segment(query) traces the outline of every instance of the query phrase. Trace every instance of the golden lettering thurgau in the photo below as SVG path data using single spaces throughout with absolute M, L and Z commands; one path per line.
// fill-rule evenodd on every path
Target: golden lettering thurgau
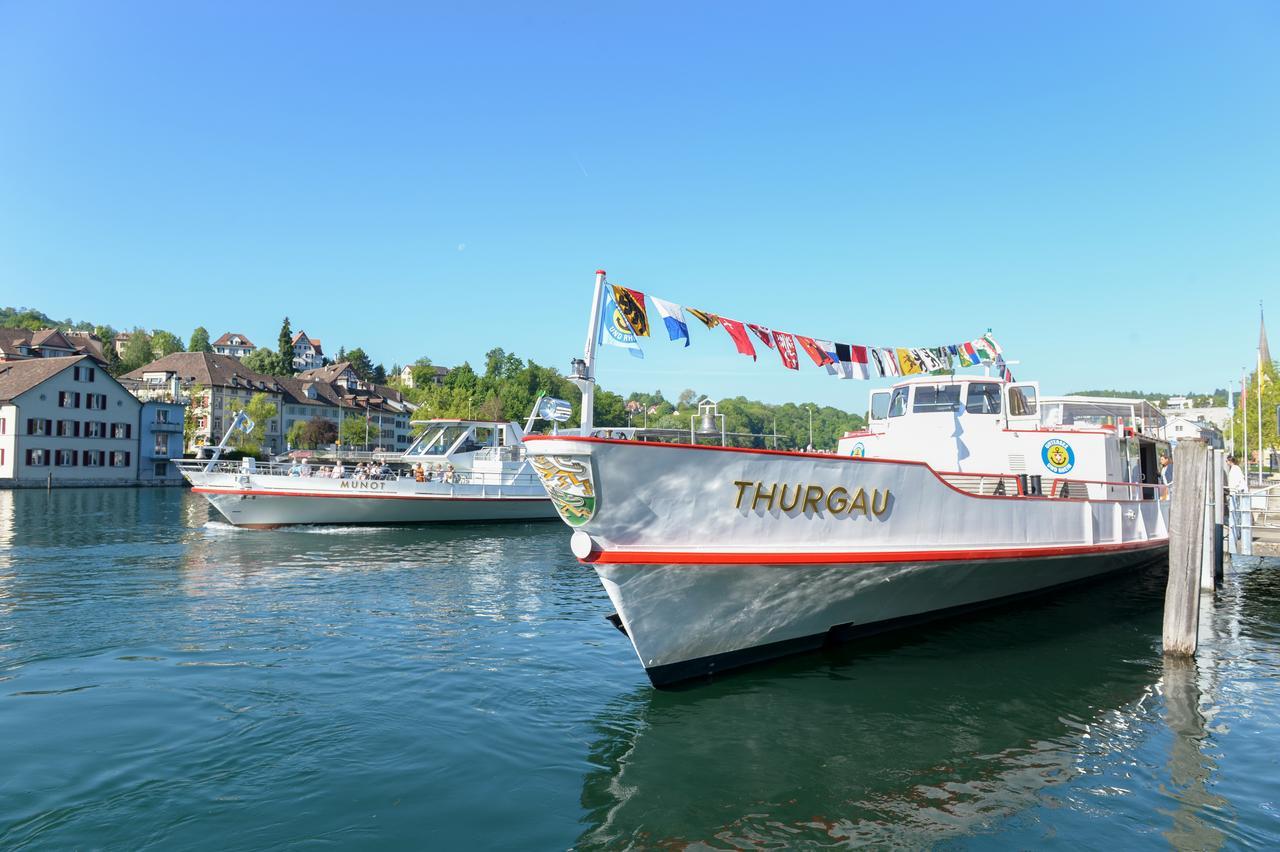
M 890 490 L 857 488 L 852 493 L 845 486 L 836 486 L 828 490 L 819 485 L 799 483 L 768 483 L 756 481 L 734 481 L 737 491 L 734 507 L 741 510 L 746 499 L 752 512 L 761 509 L 772 511 L 775 506 L 785 514 L 799 509 L 800 513 L 829 514 L 833 516 L 850 516 L 861 514 L 869 519 L 882 517 L 889 508 Z

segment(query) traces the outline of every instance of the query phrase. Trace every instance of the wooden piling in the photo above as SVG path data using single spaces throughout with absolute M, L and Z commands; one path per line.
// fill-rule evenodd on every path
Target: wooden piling
M 1170 533 L 1169 570 L 1166 592 L 1163 626 L 1163 649 L 1167 656 L 1192 656 L 1196 653 L 1197 641 L 1200 585 L 1199 580 L 1205 542 L 1206 497 L 1209 469 L 1210 448 L 1204 441 L 1182 440 L 1176 446 L 1173 457 L 1174 473 L 1169 528 Z

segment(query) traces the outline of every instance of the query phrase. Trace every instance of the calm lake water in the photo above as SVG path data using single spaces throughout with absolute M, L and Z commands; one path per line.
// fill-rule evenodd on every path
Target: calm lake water
M 477 527 L 239 531 L 214 522 L 202 498 L 176 489 L 0 492 L 0 848 L 247 849 L 376 847 L 382 849 L 807 848 L 866 844 L 955 848 L 1231 848 L 1280 846 L 1280 567 L 1257 563 L 1236 570 L 1210 611 L 1196 666 L 1170 666 L 1158 653 L 1164 576 L 1154 572 L 1098 584 L 1036 604 L 789 661 L 676 693 L 651 690 L 626 640 L 603 619 L 611 608 L 596 578 L 568 554 L 568 531 L 559 523 Z

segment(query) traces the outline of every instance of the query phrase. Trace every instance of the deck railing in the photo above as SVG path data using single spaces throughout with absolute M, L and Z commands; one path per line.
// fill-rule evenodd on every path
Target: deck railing
M 956 489 L 979 496 L 997 496 L 1024 497 L 1030 499 L 1047 499 L 1151 501 L 1167 499 L 1170 487 L 1161 483 L 1137 483 L 1045 477 L 1025 474 L 1013 474 L 938 472 L 939 478 Z
M 251 468 L 244 467 L 240 461 L 226 461 L 174 460 L 173 464 L 185 472 L 201 473 L 208 472 L 235 476 L 244 475 L 276 477 L 293 480 L 327 480 L 334 479 L 364 481 L 418 481 L 415 473 L 407 467 L 397 467 L 387 473 L 359 474 L 350 466 L 345 466 L 342 477 L 333 477 L 330 465 L 312 466 L 305 475 L 291 463 L 258 462 Z M 540 484 L 540 478 L 534 473 L 507 474 L 503 473 L 455 469 L 451 472 L 437 470 L 424 472 L 423 482 L 455 485 L 518 486 L 532 487 Z

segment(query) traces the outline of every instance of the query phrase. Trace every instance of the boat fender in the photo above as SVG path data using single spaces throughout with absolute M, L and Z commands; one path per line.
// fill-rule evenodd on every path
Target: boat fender
M 571 537 L 571 550 L 575 557 L 579 559 L 586 559 L 594 552 L 598 550 L 595 543 L 587 533 L 581 530 L 575 530 Z

